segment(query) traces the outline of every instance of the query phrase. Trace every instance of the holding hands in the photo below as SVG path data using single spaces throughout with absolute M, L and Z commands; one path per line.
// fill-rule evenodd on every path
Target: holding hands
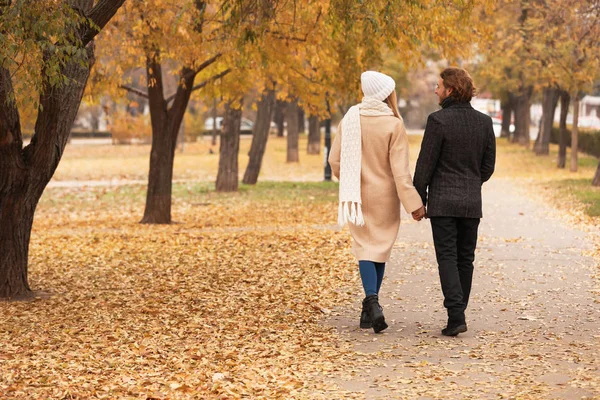
M 422 206 L 422 207 L 416 210 L 411 213 L 414 220 L 419 221 L 420 221 L 424 218 L 428 218 L 427 217 L 425 206 Z

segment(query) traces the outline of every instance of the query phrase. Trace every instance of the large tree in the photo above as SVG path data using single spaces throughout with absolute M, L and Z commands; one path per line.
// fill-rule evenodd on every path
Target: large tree
M 0 97 L 0 298 L 26 298 L 33 295 L 28 283 L 28 252 L 33 219 L 39 199 L 58 166 L 68 139 L 94 60 L 94 38 L 123 4 L 124 0 L 83 0 L 31 2 L 21 1 L 0 1 Z M 29 144 L 24 147 L 20 121 L 19 104 L 34 102 L 38 110 L 34 134 Z M 37 98 L 30 94 L 37 93 Z
M 192 93 L 226 76 L 231 70 L 222 64 L 223 56 L 230 51 L 228 46 L 230 31 L 224 26 L 232 20 L 232 12 L 222 12 L 220 2 L 193 0 L 174 2 L 159 0 L 150 0 L 142 2 L 133 2 L 128 5 L 112 27 L 111 33 L 113 41 L 121 42 L 121 46 L 103 48 L 105 56 L 115 67 L 108 75 L 116 81 L 117 86 L 148 100 L 152 130 L 152 140 L 146 202 L 142 223 L 166 224 L 171 222 L 172 189 L 173 171 L 176 145 L 182 122 Z M 137 67 L 142 59 L 145 64 L 146 87 L 142 90 L 127 82 L 118 82 L 122 78 L 121 69 Z M 175 92 L 166 92 L 165 81 L 171 71 L 175 72 L 177 83 Z
M 542 122 L 534 150 L 539 154 L 548 154 L 550 136 L 557 102 L 561 97 L 559 168 L 566 165 L 566 121 L 569 102 L 573 102 L 571 170 L 577 170 L 578 104 L 581 94 L 598 79 L 600 68 L 600 5 L 599 1 L 579 0 L 500 0 L 494 12 L 485 14 L 489 27 L 495 32 L 493 45 L 481 46 L 481 56 L 477 61 L 482 76 L 502 89 L 498 92 L 508 93 L 515 111 L 516 136 L 513 140 L 528 145 L 529 103 L 533 93 L 542 91 L 543 113 Z

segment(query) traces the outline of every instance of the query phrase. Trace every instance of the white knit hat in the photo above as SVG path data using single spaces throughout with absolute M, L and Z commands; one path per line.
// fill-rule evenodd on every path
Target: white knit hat
M 395 81 L 391 77 L 379 72 L 373 71 L 366 71 L 361 74 L 361 83 L 363 94 L 364 92 L 365 97 L 370 97 L 378 100 L 383 101 L 395 90 Z

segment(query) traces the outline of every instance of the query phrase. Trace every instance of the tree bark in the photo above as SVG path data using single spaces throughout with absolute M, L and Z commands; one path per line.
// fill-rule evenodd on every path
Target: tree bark
M 566 168 L 566 151 L 567 147 L 566 142 L 567 132 L 566 123 L 570 101 L 570 96 L 568 92 L 563 90 L 560 95 L 561 107 L 560 111 L 559 134 L 558 140 L 559 144 L 559 148 L 558 159 L 557 164 L 558 168 Z
M 513 108 L 512 94 L 508 94 L 507 99 L 503 101 L 501 105 L 502 111 L 502 120 L 501 133 L 501 137 L 505 138 L 509 138 L 511 133 L 510 130 Z
M 218 115 L 217 110 L 217 104 L 216 100 L 217 99 L 213 100 L 213 109 L 212 116 L 213 120 L 212 137 L 211 142 L 212 146 L 215 146 L 217 142 L 217 134 L 218 136 L 217 127 L 217 119 Z
M 14 95 L 10 72 L 6 69 L 0 67 L 0 298 L 26 298 L 31 296 L 31 290 L 28 283 L 28 253 L 33 217 L 39 196 L 36 198 L 28 194 L 30 187 L 27 183 L 29 174 L 26 163 L 21 154 L 22 144 L 22 135 L 18 110 L 14 102 L 9 103 L 8 99 Z M 45 186 L 43 181 L 36 184 Z
M 310 115 L 308 120 L 309 130 L 307 152 L 307 154 L 320 154 L 320 150 L 321 134 L 319 117 L 315 115 Z
M 286 160 L 288 163 L 293 162 L 299 162 L 299 145 L 298 118 L 298 106 L 297 101 L 295 98 L 293 101 L 287 104 L 286 116 L 287 124 L 287 155 Z
M 595 186 L 600 186 L 600 160 L 595 173 L 595 175 L 592 181 L 592 185 Z
M 573 99 L 573 122 L 571 132 L 571 158 L 570 171 L 575 173 L 578 169 L 578 128 L 579 110 L 579 106 L 580 100 L 577 92 L 572 95 Z
M 531 86 L 521 90 L 515 99 L 515 134 L 512 142 L 517 142 L 527 148 L 530 146 L 530 135 L 529 131 L 530 123 L 530 101 L 533 90 Z
M 304 134 L 306 133 L 305 114 L 304 110 L 300 107 L 298 107 L 298 130 L 299 134 Z
M 121 6 L 124 0 L 102 0 L 93 9 L 90 1 L 85 8 L 81 9 L 94 24 L 94 28 L 86 28 L 73 32 L 81 40 L 88 62 L 68 61 L 59 67 L 61 74 L 68 78 L 64 85 L 52 87 L 48 84 L 43 84 L 40 96 L 40 105 L 34 131 L 30 144 L 23 148 L 22 136 L 19 113 L 16 104 L 8 100 L 14 98 L 14 93 L 10 71 L 0 66 L 0 298 L 9 299 L 26 299 L 32 297 L 33 293 L 28 283 L 28 254 L 31 232 L 35 211 L 40 198 L 58 166 L 67 143 L 74 120 L 77 114 L 94 59 L 94 46 L 88 44 Z M 43 62 L 47 61 L 52 55 L 44 51 Z M 40 75 L 45 75 L 45 64 Z
M 8 298 L 17 300 L 30 298 L 33 294 L 28 283 L 28 254 L 31 231 L 36 207 L 39 199 L 32 195 L 24 188 L 16 186 L 24 180 L 18 179 L 12 189 L 12 193 L 7 193 L 4 189 L 0 193 L 0 247 L 0 298 Z
M 179 85 L 172 105 L 169 109 L 164 93 L 162 69 L 158 50 L 153 50 L 147 54 L 147 65 L 146 65 L 148 81 L 154 83 L 148 87 L 148 94 L 152 131 L 152 139 L 148 185 L 145 209 L 141 223 L 156 224 L 171 224 L 172 188 L 173 166 L 178 135 L 185 111 L 191 95 L 193 83 L 196 74 L 184 67 L 180 72 L 180 78 L 184 81 L 184 85 Z
M 285 119 L 287 103 L 283 100 L 277 100 L 275 107 L 274 115 L 273 119 L 277 127 L 277 137 L 283 137 L 284 135 L 285 123 Z
M 256 122 L 254 126 L 251 148 L 249 154 L 249 161 L 243 179 L 243 184 L 256 184 L 260 171 L 269 135 L 270 127 L 270 123 L 272 119 L 275 107 L 275 90 L 270 90 L 263 94 L 261 99 L 258 104 Z
M 537 155 L 549 155 L 549 146 L 553 123 L 559 95 L 559 89 L 552 87 L 545 87 L 543 90 L 542 115 L 540 127 L 534 150 Z
M 218 173 L 216 183 L 216 191 L 221 192 L 233 192 L 238 190 L 238 161 L 240 134 L 240 127 L 242 114 L 241 101 L 240 102 L 239 108 L 235 108 L 231 102 L 225 105 L 225 113 L 220 141 L 220 153 Z

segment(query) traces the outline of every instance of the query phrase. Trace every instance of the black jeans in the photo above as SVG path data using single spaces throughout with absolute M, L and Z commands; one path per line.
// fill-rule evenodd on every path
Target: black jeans
M 444 297 L 444 306 L 448 310 L 449 325 L 465 323 L 465 317 L 464 312 L 467 307 L 471 290 L 474 256 L 477 240 L 480 218 L 432 217 L 431 222 L 433 237 L 441 284 Z

